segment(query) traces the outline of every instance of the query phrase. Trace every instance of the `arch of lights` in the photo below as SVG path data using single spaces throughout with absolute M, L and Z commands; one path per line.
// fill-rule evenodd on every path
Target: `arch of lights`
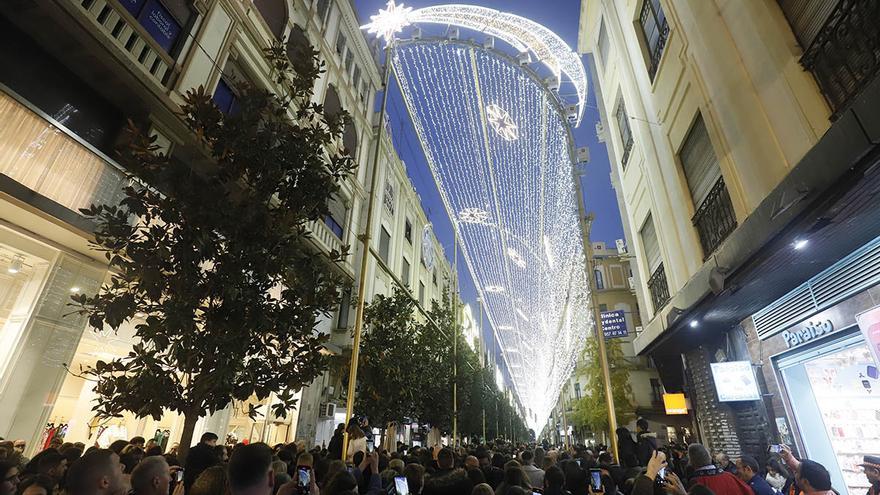
M 538 75 L 506 54 L 465 41 L 395 40 L 390 62 L 448 214 L 456 226 L 465 259 L 484 304 L 517 398 L 526 411 L 528 425 L 537 430 L 549 415 L 561 389 L 572 371 L 592 323 L 576 194 L 573 180 L 569 125 L 559 99 L 542 83 Z M 460 16 L 477 16 L 478 9 L 495 13 L 493 19 L 517 17 L 477 7 L 449 5 L 420 10 L 450 16 L 426 21 L 462 25 L 504 39 L 515 48 L 532 46 L 535 39 L 546 39 L 548 30 L 522 18 L 522 30 L 499 35 L 500 25 L 492 29 L 474 24 L 463 25 Z M 389 40 L 404 27 L 423 18 L 393 1 L 365 27 Z M 557 67 L 570 74 L 559 59 L 530 48 L 552 70 Z

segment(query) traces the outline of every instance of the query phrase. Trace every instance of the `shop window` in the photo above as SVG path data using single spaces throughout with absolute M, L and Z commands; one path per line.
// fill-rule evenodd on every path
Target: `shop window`
M 410 284 L 411 266 L 409 261 L 405 258 L 403 258 L 402 263 L 402 267 L 401 278 L 404 285 L 408 287 Z
M 185 37 L 182 35 L 184 27 L 188 26 L 192 12 L 187 2 L 183 0 L 120 0 L 121 4 L 138 22 L 156 43 L 167 53 L 172 54 Z
M 407 242 L 411 245 L 412 245 L 412 225 L 410 220 L 406 218 L 405 223 L 404 232 L 404 236 Z
M 629 117 L 627 113 L 624 100 L 623 100 L 622 96 L 618 98 L 617 107 L 615 114 L 615 118 L 617 125 L 623 151 L 622 153 L 621 160 L 622 167 L 625 169 L 633 146 L 633 137 L 629 122 Z
M 647 50 L 648 73 L 651 80 L 655 77 L 665 46 L 669 33 L 669 28 L 664 11 L 659 0 L 644 0 L 638 22 L 641 29 L 642 38 Z
M 269 29 L 276 39 L 282 39 L 288 16 L 287 8 L 285 0 L 253 0 L 255 6 L 263 18 Z
M 391 238 L 390 234 L 384 226 L 380 228 L 380 233 L 379 254 L 383 261 L 387 264 L 389 259 L 390 251 L 390 244 Z
M 594 269 L 594 273 L 596 285 L 597 290 L 602 290 L 605 288 L 604 285 L 604 281 L 602 271 L 599 269 Z

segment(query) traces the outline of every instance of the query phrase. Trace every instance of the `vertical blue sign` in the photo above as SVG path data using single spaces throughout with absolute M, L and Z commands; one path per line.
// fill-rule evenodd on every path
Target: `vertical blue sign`
M 625 312 L 622 310 L 618 310 L 614 311 L 600 312 L 601 324 L 603 332 L 605 338 L 618 338 L 628 336 L 627 326 L 626 325 Z

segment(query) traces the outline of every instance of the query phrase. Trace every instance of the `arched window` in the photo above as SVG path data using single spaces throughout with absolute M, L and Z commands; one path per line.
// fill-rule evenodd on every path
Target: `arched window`
M 328 88 L 324 101 L 324 113 L 325 117 L 328 121 L 340 114 L 343 110 L 339 96 L 335 87 L 331 84 Z M 355 156 L 358 144 L 357 130 L 355 125 L 351 118 L 346 117 L 343 130 L 343 145 L 347 153 L 351 156 Z
M 279 40 L 282 38 L 288 17 L 286 0 L 254 0 L 254 4 L 266 23 L 273 35 Z
M 594 269 L 594 271 L 596 282 L 596 286 L 598 290 L 603 290 L 604 288 L 604 283 L 602 271 L 598 269 Z
M 346 118 L 345 124 L 345 128 L 343 132 L 343 144 L 347 153 L 354 158 L 356 154 L 358 143 L 357 130 L 355 125 L 351 118 Z
M 341 101 L 335 86 L 331 84 L 329 86 L 325 96 L 323 106 L 325 118 L 329 120 L 340 114 L 342 110 Z
M 308 67 L 312 62 L 313 48 L 305 31 L 299 25 L 294 25 L 288 37 L 286 49 L 287 55 L 292 67 L 298 72 L 302 72 L 301 68 Z

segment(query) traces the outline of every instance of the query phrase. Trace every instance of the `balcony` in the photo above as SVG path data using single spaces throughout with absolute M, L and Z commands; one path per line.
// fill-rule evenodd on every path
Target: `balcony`
M 880 2 L 873 0 L 841 0 L 837 4 L 809 46 L 805 48 L 801 63 L 805 68 L 813 73 L 823 94 L 834 112 L 832 119 L 836 118 L 862 89 L 876 77 L 880 69 Z
M 709 257 L 728 236 L 735 230 L 737 223 L 730 197 L 722 176 L 713 187 L 704 201 L 702 202 L 692 220 L 699 234 L 700 240 L 704 255 L 704 259 Z
M 649 279 L 647 283 L 655 312 L 659 312 L 666 304 L 670 299 L 670 295 L 664 267 L 662 262 L 655 270 Z

